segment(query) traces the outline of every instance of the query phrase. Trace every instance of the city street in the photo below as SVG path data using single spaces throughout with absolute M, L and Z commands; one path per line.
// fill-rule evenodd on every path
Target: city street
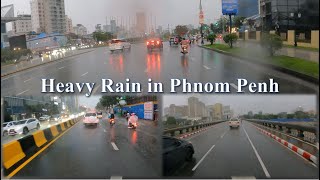
M 35 177 L 43 179 L 48 178 L 95 178 L 106 179 L 118 177 L 129 178 L 156 178 L 161 176 L 161 149 L 159 141 L 160 133 L 152 121 L 139 120 L 139 125 L 136 130 L 128 129 L 124 118 L 116 118 L 116 124 L 111 128 L 104 114 L 104 118 L 102 119 L 97 127 L 87 127 L 80 121 L 76 124 L 55 142 L 24 167 L 15 175 L 11 178 L 31 178 Z
M 231 83 L 230 92 L 237 92 L 237 78 L 244 78 L 251 82 L 269 82 L 270 77 L 279 84 L 279 89 L 280 93 L 313 93 L 317 92 L 318 86 L 274 70 L 239 60 L 239 59 L 201 48 L 194 44 L 191 45 L 190 53 L 184 56 L 180 52 L 178 47 L 170 47 L 168 43 L 164 41 L 164 48 L 162 53 L 156 50 L 148 54 L 145 44 L 132 44 L 131 51 L 110 53 L 107 47 L 93 49 L 94 51 L 67 58 L 61 61 L 54 62 L 17 73 L 1 78 L 1 89 L 4 96 L 31 95 L 41 95 L 41 79 L 45 78 L 50 79 L 56 79 L 55 83 L 61 82 L 65 83 L 70 82 L 95 82 L 96 84 L 91 95 L 98 94 L 101 90 L 101 79 L 112 79 L 114 83 L 120 82 L 125 83 L 125 79 L 129 78 L 131 82 L 140 82 L 145 92 L 148 80 L 149 77 L 155 82 L 162 82 L 166 93 L 170 91 L 170 78 L 176 78 L 180 79 L 185 78 L 190 82 L 200 82 L 204 83 L 209 82 L 213 83 L 220 82 L 227 82 Z M 181 92 L 182 88 L 177 88 L 177 92 Z M 243 89 L 247 92 L 249 90 Z
M 318 178 L 318 167 L 294 153 L 271 138 L 261 133 L 250 123 L 244 120 L 239 129 L 230 129 L 227 122 L 218 124 L 213 126 L 207 130 L 195 135 L 189 137 L 185 140 L 190 141 L 193 145 L 195 150 L 194 159 L 192 162 L 184 164 L 174 172 L 173 176 L 199 178 L 243 178 L 247 179 L 256 178 L 260 178 L 264 179 L 269 178 L 274 178 L 278 179 L 285 178 L 299 178 L 303 179 L 312 178 Z

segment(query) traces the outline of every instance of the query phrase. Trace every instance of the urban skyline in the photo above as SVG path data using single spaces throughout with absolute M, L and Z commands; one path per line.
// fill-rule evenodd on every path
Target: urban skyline
M 257 114 L 260 110 L 264 113 L 272 113 L 291 112 L 295 111 L 296 108 L 300 106 L 306 111 L 313 110 L 317 109 L 316 99 L 317 99 L 315 95 L 294 95 L 296 96 L 288 95 L 261 95 L 257 96 L 253 95 L 207 95 L 195 94 L 193 95 L 163 95 L 163 109 L 170 106 L 170 104 L 174 104 L 178 106 L 188 104 L 188 98 L 192 96 L 196 97 L 207 105 L 211 105 L 213 104 L 220 103 L 224 105 L 230 105 L 230 106 L 234 112 L 234 116 L 246 114 L 250 111 Z

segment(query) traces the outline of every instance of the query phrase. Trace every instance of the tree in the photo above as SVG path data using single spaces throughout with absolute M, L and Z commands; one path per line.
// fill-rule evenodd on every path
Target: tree
M 107 41 L 113 38 L 113 35 L 111 33 L 107 32 L 93 32 L 93 38 L 97 41 Z
M 245 17 L 239 16 L 235 16 L 233 19 L 233 23 L 234 27 L 238 27 L 238 28 L 242 26 L 243 24 L 243 20 L 244 22 Z
M 13 120 L 10 114 L 12 113 L 8 112 L 8 110 L 9 106 L 7 101 L 4 101 L 3 108 L 4 118 L 4 122 L 9 122 Z
M 167 118 L 167 124 L 170 125 L 175 125 L 176 123 L 176 119 L 173 117 L 171 116 Z
M 261 41 L 261 45 L 267 49 L 268 51 L 270 56 L 273 56 L 275 54 L 276 50 L 278 50 L 282 48 L 283 43 L 280 36 L 275 34 L 263 33 L 262 36 Z
M 216 37 L 216 35 L 212 33 L 207 36 L 209 37 L 207 37 L 211 44 L 212 46 L 214 41 L 215 41 Z
M 177 35 L 183 36 L 189 31 L 187 27 L 188 26 L 183 25 L 180 25 L 176 26 L 176 27 L 174 31 Z
M 228 44 L 229 44 L 230 48 L 232 48 L 232 43 L 237 41 L 238 37 L 236 33 L 230 33 L 232 34 L 228 34 L 223 37 L 224 42 Z

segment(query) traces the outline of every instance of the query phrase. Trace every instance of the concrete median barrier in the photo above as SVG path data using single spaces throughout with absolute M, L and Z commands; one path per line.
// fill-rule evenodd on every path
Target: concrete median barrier
M 42 130 L 39 130 L 30 135 L 25 136 L 18 140 L 15 140 L 8 143 L 2 145 L 3 157 L 2 163 L 4 168 L 2 173 L 7 176 L 39 151 L 44 148 L 49 143 L 53 140 L 62 132 L 68 129 L 78 121 L 78 119 L 71 119 L 71 120 L 52 126 Z M 74 123 L 71 126 L 70 123 Z
M 7 169 L 8 169 L 21 160 L 26 156 L 22 149 L 22 148 L 19 141 L 14 141 L 7 144 L 3 145 L 3 166 Z
M 52 126 L 51 125 L 50 129 L 53 137 L 57 136 L 59 133 L 56 125 Z
M 47 142 L 47 139 L 46 139 L 43 131 L 41 130 L 36 132 L 33 134 L 33 136 L 34 140 L 37 147 L 41 147 L 43 145 Z

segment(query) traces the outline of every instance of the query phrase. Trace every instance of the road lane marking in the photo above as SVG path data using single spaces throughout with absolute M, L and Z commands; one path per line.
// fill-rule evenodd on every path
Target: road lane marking
M 204 68 L 208 70 L 211 69 L 210 67 L 203 65 Z
M 30 78 L 26 80 L 23 82 L 27 82 L 31 80 L 33 78 Z
M 233 83 L 230 83 L 230 85 L 238 91 L 238 87 Z
M 65 66 L 58 68 L 59 70 L 65 68 Z
M 93 94 L 95 94 L 98 89 L 101 85 L 100 84 L 95 88 L 94 89 L 92 93 Z
M 7 176 L 4 178 L 9 179 L 17 173 L 23 168 L 30 162 L 35 158 L 42 152 L 45 150 L 52 144 L 57 140 L 63 135 L 75 126 L 77 122 L 76 123 L 67 129 L 63 132 L 50 142 L 44 147 L 37 152 L 27 160 L 19 166 L 14 170 Z
M 256 177 L 252 176 L 231 176 L 232 179 L 256 179 Z
M 87 74 L 89 73 L 87 72 L 83 74 L 82 73 L 81 77 L 86 75 Z
M 215 146 L 214 144 L 208 151 L 200 160 L 193 168 L 192 171 L 195 171 L 196 169 L 205 158 L 211 151 Z
M 113 142 L 111 142 L 111 146 L 112 145 L 114 150 L 118 151 L 119 150 L 115 143 Z
M 244 127 L 242 126 L 245 133 L 254 151 L 256 156 L 257 156 L 259 162 L 267 178 L 271 178 L 271 177 L 266 167 L 257 151 L 251 140 L 246 131 Z
M 122 176 L 111 176 L 110 179 L 122 179 Z
M 21 92 L 16 95 L 17 96 L 18 96 L 30 90 L 28 89 L 26 90 Z
M 227 132 L 227 130 L 225 133 L 220 136 L 220 138 L 223 138 L 224 136 Z

